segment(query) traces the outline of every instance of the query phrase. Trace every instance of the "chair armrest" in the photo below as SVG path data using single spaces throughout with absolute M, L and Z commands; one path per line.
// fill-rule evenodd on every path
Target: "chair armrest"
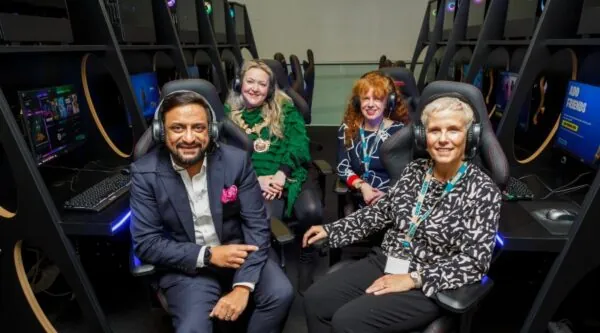
M 154 274 L 156 271 L 155 266 L 151 264 L 145 264 L 141 262 L 139 258 L 136 257 L 132 250 L 130 253 L 130 271 L 132 275 L 136 277 L 140 277 Z
M 273 217 L 271 220 L 271 232 L 275 238 L 275 239 L 280 245 L 284 245 L 293 241 L 295 237 L 294 235 L 287 225 L 278 219 Z
M 479 304 L 479 303 L 491 290 L 493 286 L 493 280 L 485 276 L 481 282 L 470 284 L 454 290 L 441 291 L 436 294 L 436 300 L 439 306 L 451 312 L 459 314 L 464 313 L 472 309 Z
M 349 192 L 349 189 L 345 183 L 338 178 L 335 183 L 334 186 L 334 192 L 340 195 L 341 195 L 345 194 Z
M 319 173 L 320 174 L 325 175 L 329 175 L 333 174 L 333 170 L 330 164 L 324 160 L 313 160 L 312 162 L 313 164 L 317 169 Z

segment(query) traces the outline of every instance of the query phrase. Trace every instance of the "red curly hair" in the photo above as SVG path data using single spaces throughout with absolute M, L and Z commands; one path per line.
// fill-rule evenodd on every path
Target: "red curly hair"
M 373 72 L 367 74 L 355 82 L 350 99 L 349 99 L 343 119 L 343 123 L 346 124 L 345 135 L 345 146 L 349 148 L 352 144 L 352 140 L 358 133 L 360 125 L 364 122 L 364 117 L 360 109 L 356 109 L 353 102 L 355 96 L 362 98 L 367 95 L 370 89 L 373 88 L 374 97 L 378 99 L 385 99 L 392 91 L 390 90 L 394 89 L 397 97 L 396 102 L 396 109 L 388 115 L 391 120 L 401 122 L 405 124 L 408 122 L 408 106 L 401 93 L 398 86 L 402 86 L 395 84 L 390 88 L 390 80 L 385 74 L 378 72 Z

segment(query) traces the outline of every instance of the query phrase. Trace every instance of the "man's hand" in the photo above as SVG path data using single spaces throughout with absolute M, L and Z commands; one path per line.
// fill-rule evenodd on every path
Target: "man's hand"
M 315 225 L 317 226 L 312 226 L 304 235 L 302 244 L 303 248 L 313 244 L 318 241 L 327 237 L 328 235 L 324 228 L 320 225 Z
M 239 245 L 235 244 L 231 245 L 216 246 L 211 248 L 212 255 L 211 256 L 210 263 L 218 267 L 229 268 L 237 269 L 243 264 L 250 253 L 258 250 L 258 246 L 241 244 Z
M 221 320 L 228 321 L 236 321 L 246 308 L 248 303 L 250 291 L 247 287 L 241 286 L 236 286 L 231 292 L 219 299 L 209 316 L 211 318 L 215 317 Z
M 392 274 L 388 275 L 385 275 L 373 282 L 371 286 L 366 289 L 366 293 L 376 295 L 383 295 L 388 293 L 397 292 L 402 292 L 414 289 L 415 287 L 414 281 L 412 279 L 409 274 Z

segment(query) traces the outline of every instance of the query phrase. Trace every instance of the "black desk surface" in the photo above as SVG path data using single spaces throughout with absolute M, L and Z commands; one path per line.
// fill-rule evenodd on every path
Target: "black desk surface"
M 58 210 L 61 217 L 61 225 L 67 235 L 108 236 L 113 236 L 129 226 L 129 219 L 127 215 L 130 210 L 128 193 L 115 200 L 113 203 L 98 213 L 67 210 L 63 209 L 64 202 L 71 197 L 90 187 L 113 174 L 109 172 L 99 172 L 87 170 L 76 173 L 67 173 L 59 175 L 48 187 L 55 205 Z M 58 173 L 62 170 L 50 170 Z

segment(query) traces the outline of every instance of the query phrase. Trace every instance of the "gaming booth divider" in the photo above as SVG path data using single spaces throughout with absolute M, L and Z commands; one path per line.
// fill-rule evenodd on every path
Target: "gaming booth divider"
M 3 327 L 9 331 L 57 332 L 37 301 L 24 266 L 26 246 L 38 248 L 54 263 L 72 290 L 90 332 L 112 332 L 78 256 L 82 256 L 69 239 L 73 237 L 116 237 L 125 230 L 130 216 L 127 191 L 128 177 L 122 170 L 129 164 L 133 146 L 144 132 L 160 97 L 158 87 L 170 79 L 212 75 L 224 99 L 228 85 L 222 65 L 218 43 L 221 36 L 213 28 L 209 1 L 180 0 L 176 1 L 154 0 L 119 1 L 97 0 L 84 1 L 66 0 L 35 2 L 28 0 L 5 0 L 0 3 L 0 70 L 3 74 L 0 80 L 0 163 L 2 190 L 0 194 L 0 260 L 2 284 L 0 310 Z M 239 10 L 245 29 L 245 46 L 256 51 L 247 13 Z M 233 52 L 238 45 L 235 34 L 226 34 L 224 49 Z M 223 2 L 223 19 L 230 9 L 224 0 L 214 0 Z

